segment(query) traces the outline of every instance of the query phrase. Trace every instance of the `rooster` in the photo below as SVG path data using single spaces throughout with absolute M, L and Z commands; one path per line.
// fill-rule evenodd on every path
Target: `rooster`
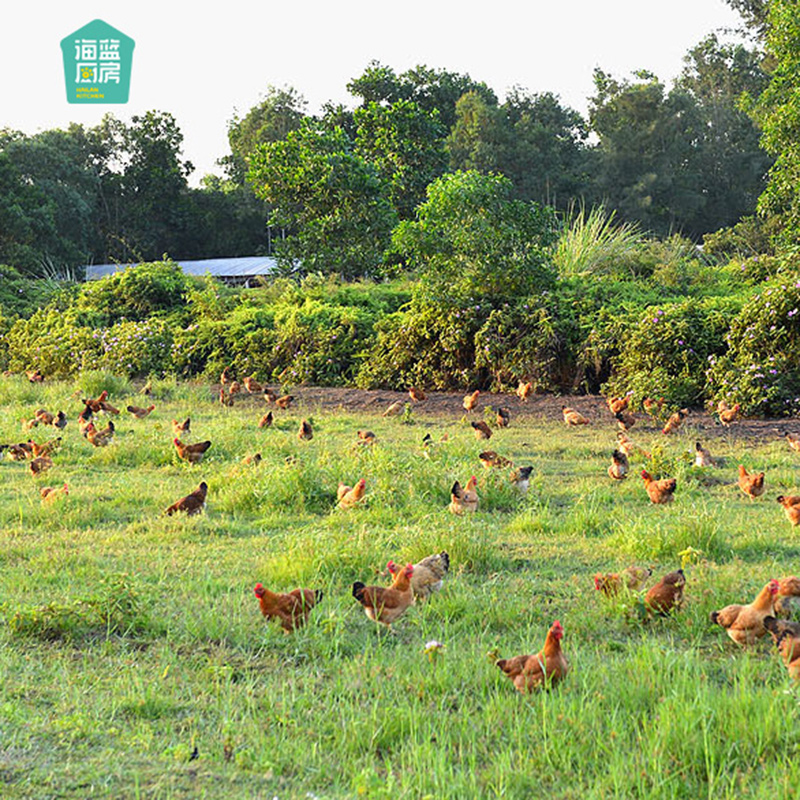
M 679 608 L 683 599 L 683 592 L 686 581 L 684 571 L 680 569 L 666 575 L 646 593 L 644 601 L 645 607 L 649 613 L 653 613 L 666 617 L 671 611 Z
M 176 449 L 177 454 L 179 458 L 192 464 L 196 464 L 200 462 L 211 445 L 211 441 L 206 441 L 193 444 L 185 444 L 179 438 L 174 438 L 173 443 Z
M 536 689 L 549 688 L 560 682 L 569 671 L 569 664 L 562 651 L 561 642 L 564 632 L 560 623 L 557 619 L 550 627 L 542 650 L 535 655 L 523 655 L 495 661 L 496 666 L 511 679 L 516 689 L 522 694 L 526 694 Z
M 353 507 L 361 501 L 365 493 L 365 479 L 361 478 L 353 487 L 347 485 L 343 483 L 339 483 L 337 490 L 338 507 L 344 509 L 348 509 Z
M 641 475 L 644 481 L 644 485 L 651 502 L 655 504 L 665 504 L 673 501 L 677 483 L 676 478 L 664 478 L 656 481 L 646 470 L 642 470 Z
M 451 502 L 449 506 L 449 512 L 459 515 L 465 513 L 471 513 L 477 511 L 479 500 L 476 489 L 477 485 L 477 478 L 473 475 L 469 480 L 466 487 L 462 488 L 459 482 L 455 481 L 451 489 Z
M 394 577 L 391 587 L 367 586 L 360 582 L 354 582 L 352 589 L 352 595 L 363 606 L 366 616 L 373 621 L 381 623 L 391 630 L 392 623 L 399 619 L 414 602 L 414 596 L 411 584 L 414 568 L 410 563 L 403 569 L 397 568 L 391 560 L 387 567 Z
M 189 516 L 200 513 L 205 509 L 208 486 L 206 482 L 201 482 L 197 489 L 188 495 L 177 501 L 166 509 L 164 513 L 170 516 L 178 512 L 184 512 Z
M 492 437 L 492 431 L 486 422 L 482 421 L 472 421 L 470 424 L 474 430 L 476 438 L 479 440 L 486 440 Z
M 765 472 L 748 474 L 746 469 L 743 465 L 739 465 L 738 470 L 738 483 L 739 487 L 751 500 L 764 494 L 764 486 Z
M 323 591 L 319 589 L 315 590 L 297 588 L 287 593 L 275 593 L 268 590 L 259 582 L 254 588 L 254 592 L 258 600 L 262 614 L 267 619 L 278 619 L 285 632 L 290 633 L 306 624 L 311 610 L 315 606 L 323 599 Z
M 747 605 L 729 605 L 718 611 L 711 612 L 710 621 L 724 628 L 733 641 L 743 646 L 753 644 L 765 634 L 764 618 L 774 615 L 774 601 L 779 589 L 779 584 L 777 580 L 771 579 L 762 589 L 753 602 Z

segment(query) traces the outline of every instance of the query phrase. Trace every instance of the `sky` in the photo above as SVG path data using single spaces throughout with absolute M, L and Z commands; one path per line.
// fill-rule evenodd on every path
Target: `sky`
M 436 0 L 406 0 L 390 12 L 372 1 L 248 3 L 238 0 L 193 7 L 150 0 L 74 4 L 29 1 L 4 8 L 0 71 L 0 126 L 31 133 L 76 122 L 92 127 L 108 112 L 125 121 L 150 109 L 173 113 L 184 135 L 184 156 L 195 165 L 194 186 L 207 173 L 222 174 L 215 161 L 228 153 L 227 124 L 237 111 L 242 116 L 262 99 L 268 86 L 292 86 L 305 97 L 312 114 L 327 100 L 354 105 L 345 85 L 375 59 L 399 73 L 420 64 L 462 73 L 488 84 L 501 98 L 516 85 L 533 92 L 553 91 L 567 105 L 585 114 L 596 66 L 619 78 L 644 68 L 668 83 L 681 72 L 684 54 L 710 32 L 739 27 L 739 16 L 721 0 L 604 0 L 493 2 L 471 12 L 466 3 Z M 135 40 L 129 103 L 88 106 L 67 103 L 60 41 L 98 17 Z

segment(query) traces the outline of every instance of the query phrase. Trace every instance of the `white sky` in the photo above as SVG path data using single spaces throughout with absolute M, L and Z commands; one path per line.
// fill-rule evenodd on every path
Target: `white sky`
M 220 172 L 214 162 L 228 152 L 226 124 L 236 110 L 243 114 L 260 100 L 268 85 L 295 87 L 308 101 L 312 114 L 327 100 L 354 105 L 344 86 L 374 59 L 401 72 L 419 64 L 470 74 L 473 79 L 485 81 L 501 98 L 515 84 L 534 92 L 553 91 L 570 107 L 585 112 L 595 66 L 620 78 L 637 69 L 648 69 L 669 83 L 680 71 L 685 52 L 711 31 L 739 26 L 739 17 L 721 0 L 601 0 L 490 2 L 481 10 L 468 11 L 469 3 L 437 0 L 404 0 L 391 13 L 373 0 L 308 1 L 247 3 L 238 0 L 193 7 L 149 0 L 110 0 L 96 4 L 28 1 L 4 7 L 0 53 L 0 125 L 30 133 L 75 122 L 92 126 L 108 111 L 123 120 L 152 108 L 173 113 L 184 135 L 184 154 L 196 167 L 192 183 L 208 172 Z M 60 40 L 97 17 L 135 39 L 130 99 L 126 105 L 83 106 L 67 104 Z

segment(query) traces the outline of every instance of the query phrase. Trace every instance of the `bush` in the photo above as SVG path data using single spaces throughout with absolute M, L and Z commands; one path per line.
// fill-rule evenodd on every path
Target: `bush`
M 122 322 L 110 327 L 92 333 L 93 339 L 98 342 L 103 352 L 98 365 L 117 375 L 125 375 L 130 377 L 165 374 L 174 371 L 172 355 L 173 334 L 171 328 L 164 320 L 151 319 L 141 322 Z

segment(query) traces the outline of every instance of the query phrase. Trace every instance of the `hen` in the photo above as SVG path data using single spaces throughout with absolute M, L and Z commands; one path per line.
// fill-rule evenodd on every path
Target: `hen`
M 340 482 L 337 489 L 338 508 L 347 509 L 351 508 L 361 501 L 365 493 L 365 479 L 362 478 L 352 487 Z
M 647 592 L 644 601 L 646 609 L 651 613 L 667 616 L 674 609 L 678 609 L 682 603 L 684 586 L 686 582 L 684 571 L 680 569 L 666 575 Z
M 608 469 L 608 473 L 610 477 L 616 480 L 621 480 L 626 478 L 629 470 L 629 464 L 627 456 L 621 450 L 615 449 L 612 454 L 612 462 Z
M 298 439 L 302 441 L 305 440 L 311 440 L 313 437 L 313 431 L 311 423 L 305 419 L 301 421 L 298 432 Z
M 286 395 L 276 399 L 275 404 L 279 409 L 285 410 L 289 408 L 295 399 L 295 397 L 291 395 Z
M 626 395 L 625 397 L 621 398 L 618 397 L 608 398 L 607 403 L 609 409 L 614 416 L 627 409 L 630 401 L 630 395 Z
M 711 622 L 719 625 L 726 630 L 730 638 L 739 645 L 751 645 L 766 634 L 764 623 L 765 617 L 774 615 L 774 600 L 779 588 L 778 581 L 773 579 L 768 582 L 759 593 L 753 602 L 747 605 L 730 604 L 719 611 L 712 612 L 710 616 Z
M 197 489 L 188 495 L 177 501 L 165 510 L 165 513 L 170 516 L 178 512 L 184 512 L 190 516 L 200 513 L 205 509 L 208 486 L 205 482 L 201 482 Z
M 84 433 L 85 438 L 95 447 L 104 447 L 110 445 L 113 441 L 115 430 L 114 422 L 110 420 L 105 428 L 97 429 L 92 422 L 89 422 Z
M 614 415 L 618 423 L 619 428 L 623 431 L 626 431 L 633 427 L 636 423 L 636 416 L 630 411 L 623 410 L 618 412 Z
M 285 632 L 290 633 L 306 624 L 311 609 L 320 602 L 323 596 L 323 591 L 319 589 L 313 590 L 302 588 L 298 588 L 286 593 L 275 593 L 268 590 L 259 582 L 254 588 L 254 592 L 259 601 L 260 608 L 264 617 L 268 619 L 278 619 Z
M 800 437 L 794 436 L 790 433 L 786 433 L 785 437 L 790 448 L 796 452 L 800 452 Z
M 151 404 L 148 408 L 144 408 L 133 405 L 127 406 L 126 410 L 133 415 L 136 419 L 143 419 L 149 415 L 155 408 L 155 405 Z
M 800 579 L 795 576 L 789 576 L 778 580 L 779 586 L 778 592 L 774 604 L 775 613 L 785 618 L 797 618 L 800 614 Z
M 394 574 L 394 579 L 390 587 L 367 586 L 361 582 L 354 582 L 352 589 L 353 597 L 363 606 L 366 616 L 373 621 L 381 623 L 391 630 L 391 624 L 401 617 L 414 602 L 414 595 L 411 585 L 414 569 L 413 565 L 409 563 L 404 569 L 395 568 L 392 561 L 386 566 Z
M 752 499 L 761 496 L 764 492 L 764 484 L 765 472 L 749 474 L 743 465 L 739 465 L 738 470 L 738 485 L 741 490 Z
M 664 397 L 660 397 L 657 401 L 648 397 L 643 400 L 642 404 L 645 411 L 648 415 L 654 418 L 658 418 L 660 416 L 664 403 Z
M 569 664 L 562 651 L 561 644 L 563 628 L 557 619 L 550 627 L 542 650 L 535 655 L 523 655 L 497 661 L 496 666 L 511 679 L 516 689 L 521 693 L 525 694 L 537 689 L 553 687 L 564 678 L 569 670 Z
M 701 443 L 697 440 L 695 448 L 695 466 L 700 467 L 712 467 L 716 466 L 715 462 L 709 450 L 702 447 Z
M 176 437 L 173 442 L 179 458 L 193 464 L 201 463 L 204 455 L 211 445 L 211 441 L 206 441 L 193 444 L 188 444 L 184 443 Z
M 686 409 L 680 409 L 671 415 L 668 419 L 662 431 L 663 434 L 668 435 L 677 432 L 690 412 Z
M 533 470 L 533 466 L 526 466 L 515 469 L 510 476 L 510 481 L 522 495 L 526 495 L 529 489 L 530 483 L 530 477 Z
M 800 623 L 778 619 L 772 616 L 766 616 L 764 620 L 764 626 L 770 633 L 783 659 L 790 677 L 796 681 L 800 681 Z
M 476 390 L 472 393 L 464 396 L 462 403 L 463 408 L 467 411 L 471 411 L 475 409 L 477 405 L 478 399 L 480 393 L 479 390 Z
M 225 390 L 222 386 L 219 391 L 219 400 L 220 404 L 224 407 L 233 407 L 235 403 L 233 393 L 226 394 Z
M 401 401 L 395 401 L 389 405 L 382 415 L 384 417 L 389 417 L 399 415 L 403 410 L 405 404 Z
M 67 484 L 65 483 L 60 487 L 44 487 L 40 490 L 40 494 L 43 503 L 50 503 L 61 498 L 68 496 L 69 492 Z
M 524 382 L 520 381 L 517 388 L 516 393 L 519 398 L 522 402 L 527 402 L 528 398 L 529 398 L 533 391 L 533 386 L 531 382 Z
M 469 480 L 466 486 L 462 488 L 459 482 L 455 481 L 451 489 L 451 501 L 449 507 L 450 512 L 456 514 L 471 513 L 477 511 L 479 500 L 476 489 L 477 485 L 477 478 L 473 475 Z
M 437 554 L 430 555 L 413 565 L 413 571 L 411 581 L 412 590 L 416 598 L 425 600 L 433 593 L 441 590 L 444 578 L 448 572 L 450 564 L 449 555 L 445 550 Z M 398 568 L 393 562 L 389 562 L 388 569 L 393 575 Z
M 510 409 L 503 407 L 497 408 L 496 417 L 496 423 L 498 427 L 505 428 L 509 427 L 510 423 Z
M 594 578 L 595 590 L 599 591 L 609 597 L 615 595 L 624 587 L 629 590 L 638 591 L 652 573 L 652 569 L 645 567 L 631 566 L 619 573 L 595 574 Z
M 732 408 L 724 408 L 718 411 L 719 419 L 721 424 L 726 427 L 730 426 L 738 418 L 740 409 L 740 404 L 736 403 Z
M 794 527 L 800 524 L 800 496 L 793 496 L 795 495 L 785 496 L 781 495 L 776 498 L 783 508 L 787 518 Z
M 491 450 L 480 452 L 478 457 L 485 468 L 500 468 L 513 466 L 513 463 L 508 459 Z
M 102 403 L 106 401 L 109 393 L 104 389 L 96 399 L 88 398 L 81 401 L 90 411 L 89 415 L 86 417 L 87 419 L 93 414 L 99 414 L 102 409 Z
M 243 383 L 248 393 L 261 393 L 263 389 L 262 385 L 255 380 L 254 376 L 248 376 L 243 379 Z
M 272 425 L 274 420 L 272 410 L 263 415 L 258 423 L 258 428 L 268 428 Z
M 677 483 L 676 478 L 666 478 L 655 480 L 646 470 L 642 470 L 641 475 L 644 481 L 644 485 L 651 502 L 655 504 L 665 504 L 673 501 Z
M 562 406 L 562 411 L 563 419 L 566 425 L 571 426 L 586 425 L 590 424 L 590 420 L 576 410 L 570 407 Z
M 473 421 L 469 424 L 473 427 L 475 435 L 478 440 L 486 440 L 492 437 L 492 431 L 486 422 L 482 421 Z
M 40 456 L 32 459 L 29 464 L 29 469 L 33 477 L 36 477 L 43 472 L 53 467 L 53 460 L 48 456 Z
M 174 419 L 172 421 L 172 427 L 174 435 L 178 437 L 183 433 L 190 433 L 190 428 L 191 422 L 190 417 L 187 417 L 182 423 Z
M 414 402 L 423 402 L 427 400 L 427 396 L 424 391 L 416 387 L 411 386 L 408 390 L 409 398 Z

